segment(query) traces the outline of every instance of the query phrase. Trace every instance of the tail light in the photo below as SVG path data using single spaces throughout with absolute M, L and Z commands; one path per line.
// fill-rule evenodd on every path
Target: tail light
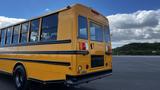
M 78 67 L 78 73 L 81 73 L 82 71 L 82 66 L 80 64 Z
M 106 53 L 108 54 L 112 54 L 112 49 L 110 45 L 108 46 L 106 46 Z
M 80 50 L 88 50 L 88 44 L 85 42 L 80 42 L 79 46 L 80 44 L 79 48 L 80 46 Z

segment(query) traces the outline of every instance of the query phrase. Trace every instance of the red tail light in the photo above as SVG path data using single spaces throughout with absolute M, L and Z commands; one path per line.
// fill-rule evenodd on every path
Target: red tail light
M 80 50 L 87 50 L 88 48 L 88 47 L 87 43 L 83 42 L 80 42 L 79 46 L 80 44 L 79 48 L 80 46 Z

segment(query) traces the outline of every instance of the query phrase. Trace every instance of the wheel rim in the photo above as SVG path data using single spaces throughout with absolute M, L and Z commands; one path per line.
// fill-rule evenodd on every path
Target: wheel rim
M 21 87 L 23 83 L 23 77 L 21 73 L 19 72 L 17 72 L 15 76 L 15 80 L 17 87 Z

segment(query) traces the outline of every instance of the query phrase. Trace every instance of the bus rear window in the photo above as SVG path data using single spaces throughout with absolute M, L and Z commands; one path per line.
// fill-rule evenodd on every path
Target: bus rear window
M 87 22 L 87 18 L 82 16 L 78 16 L 78 38 L 84 39 L 88 39 L 88 36 L 87 25 L 88 27 Z
M 102 42 L 103 40 L 103 26 L 97 24 L 92 22 L 90 22 L 90 37 L 92 41 L 97 41 Z
M 111 40 L 110 35 L 110 31 L 109 26 L 106 26 L 105 29 L 105 40 L 106 42 L 110 42 Z

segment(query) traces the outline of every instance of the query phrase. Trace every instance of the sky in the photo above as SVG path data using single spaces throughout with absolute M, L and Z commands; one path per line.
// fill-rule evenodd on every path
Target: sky
M 70 5 L 77 3 L 83 4 L 96 10 L 101 13 L 109 19 L 111 32 L 112 34 L 112 42 L 113 48 L 121 46 L 125 44 L 136 42 L 159 42 L 160 40 L 160 0 L 1 0 L 0 7 L 0 27 L 2 27 L 15 23 L 34 17 L 39 16 L 48 12 L 57 10 L 67 6 Z

